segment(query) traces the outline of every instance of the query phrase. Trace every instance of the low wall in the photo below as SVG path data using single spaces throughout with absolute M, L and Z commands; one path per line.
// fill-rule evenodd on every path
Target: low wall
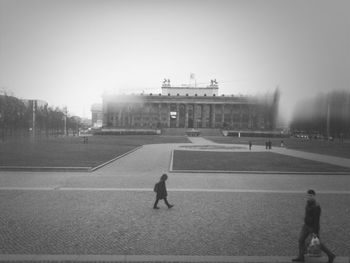
M 222 132 L 224 136 L 241 137 L 261 137 L 280 138 L 284 138 L 289 137 L 289 135 L 281 133 L 280 131 L 242 131 L 230 130 L 226 130 Z
M 94 131 L 93 134 L 96 135 L 159 135 L 161 134 L 161 130 L 157 129 L 100 129 L 102 130 Z

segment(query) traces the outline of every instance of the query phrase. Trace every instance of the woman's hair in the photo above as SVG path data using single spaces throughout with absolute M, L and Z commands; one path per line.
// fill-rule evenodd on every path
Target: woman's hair
M 307 194 L 314 195 L 316 195 L 315 191 L 313 189 L 309 189 L 307 192 Z
M 161 181 L 165 181 L 168 177 L 167 174 L 164 173 L 164 175 L 163 173 L 160 179 Z

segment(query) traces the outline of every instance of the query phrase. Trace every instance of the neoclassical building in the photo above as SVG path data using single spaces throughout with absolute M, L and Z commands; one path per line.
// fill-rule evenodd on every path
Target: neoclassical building
M 212 80 L 210 85 L 203 87 L 185 85 L 171 86 L 169 80 L 165 80 L 161 88 L 162 92 L 158 94 L 120 95 L 103 95 L 103 128 L 144 129 L 179 128 L 219 128 L 235 130 L 261 131 L 274 129 L 278 106 L 279 98 L 278 88 L 273 94 L 267 94 L 263 97 L 251 96 L 218 95 L 218 85 L 216 80 Z

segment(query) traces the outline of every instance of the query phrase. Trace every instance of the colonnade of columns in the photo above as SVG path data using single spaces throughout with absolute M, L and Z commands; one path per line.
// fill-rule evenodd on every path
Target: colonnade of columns
M 192 128 L 214 128 L 221 127 L 225 123 L 228 125 L 233 125 L 233 123 L 238 123 L 247 122 L 246 126 L 253 126 L 254 122 L 253 118 L 254 113 L 252 108 L 246 105 L 238 104 L 229 104 L 187 103 L 147 103 L 143 104 L 129 104 L 119 105 L 113 109 L 114 111 L 107 112 L 106 119 L 107 126 L 121 128 L 127 127 L 131 128 L 148 127 L 155 127 Z M 238 120 L 234 119 L 234 115 L 238 116 Z M 243 121 L 243 113 L 246 117 Z M 226 111 L 226 120 L 225 117 L 225 109 Z

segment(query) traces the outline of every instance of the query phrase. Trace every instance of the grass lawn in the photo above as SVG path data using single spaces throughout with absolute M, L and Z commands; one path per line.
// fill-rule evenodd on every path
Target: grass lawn
M 299 158 L 282 155 L 270 152 L 221 152 L 199 151 L 191 151 L 175 150 L 173 157 L 173 170 L 209 170 L 232 171 L 273 171 L 296 172 L 350 172 L 350 168 L 336 166 L 315 161 L 307 160 Z
M 346 158 L 350 158 L 350 141 L 348 140 L 342 143 L 337 140 L 332 141 L 312 140 L 308 140 L 297 138 L 271 138 L 272 146 L 279 146 L 282 139 L 286 148 L 314 153 L 330 155 Z M 270 138 L 246 137 L 240 137 L 242 138 L 234 137 L 223 137 L 225 136 L 218 137 L 206 137 L 206 139 L 213 141 L 217 143 L 223 143 L 228 144 L 233 143 L 244 144 L 248 145 L 250 139 L 254 145 L 265 145 L 265 142 Z
M 28 140 L 6 142 L 0 143 L 0 166 L 20 166 L 43 167 L 95 167 L 105 162 L 123 154 L 135 148 L 145 144 L 168 143 L 186 143 L 190 141 L 184 136 L 178 136 L 140 135 L 106 136 L 92 136 L 88 137 L 88 144 L 83 144 L 83 139 L 80 137 L 62 137 L 37 140 L 35 143 Z

